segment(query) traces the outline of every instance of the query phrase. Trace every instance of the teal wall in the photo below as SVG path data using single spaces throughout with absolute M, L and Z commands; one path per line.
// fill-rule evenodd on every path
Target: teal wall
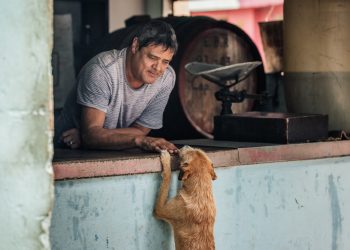
M 9 1 L 1 1 L 0 8 L 0 116 L 0 216 L 0 249 L 8 250 L 17 249 L 29 250 L 50 249 L 48 232 L 53 198 L 52 157 L 52 103 L 51 57 L 52 41 L 52 2 L 40 0 L 13 0 Z
M 350 157 L 253 165 L 248 166 L 216 168 L 218 178 L 213 184 L 217 210 L 217 217 L 215 228 L 216 248 L 222 250 L 286 250 L 290 249 L 341 250 L 350 249 Z M 174 249 L 170 228 L 166 223 L 154 219 L 152 212 L 161 177 L 159 173 L 121 176 L 88 179 L 56 181 L 56 198 L 53 214 L 51 230 L 52 249 L 78 250 L 83 249 L 124 249 L 133 250 L 150 249 L 155 250 Z M 177 172 L 173 173 L 171 196 L 177 187 Z

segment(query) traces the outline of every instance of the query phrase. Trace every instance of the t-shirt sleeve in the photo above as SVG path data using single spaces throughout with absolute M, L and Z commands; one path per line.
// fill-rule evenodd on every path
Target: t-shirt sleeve
M 163 124 L 163 113 L 169 99 L 170 94 L 174 87 L 175 83 L 175 73 L 171 68 L 171 73 L 166 75 L 165 80 L 164 78 L 164 83 L 158 94 L 150 101 L 150 103 L 143 112 L 142 115 L 134 122 L 140 125 L 152 129 L 158 129 L 162 128 Z
M 82 71 L 78 78 L 77 97 L 77 103 L 88 107 L 92 107 L 102 111 L 106 113 L 107 112 L 111 94 L 110 86 L 107 73 L 97 64 L 90 64 Z

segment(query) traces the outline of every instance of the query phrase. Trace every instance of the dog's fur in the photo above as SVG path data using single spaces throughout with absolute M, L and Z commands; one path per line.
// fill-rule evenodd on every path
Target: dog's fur
M 171 177 L 170 156 L 168 152 L 162 150 L 161 157 L 161 162 L 163 166 L 163 181 L 160 187 L 159 195 L 155 207 L 154 214 L 157 218 L 162 219 L 171 224 L 174 232 L 176 250 L 210 250 L 215 249 L 214 238 L 213 234 L 216 211 L 212 190 L 212 180 L 216 180 L 216 176 L 212 163 L 206 154 L 201 150 L 185 146 L 179 151 L 180 161 L 180 170 L 179 179 L 182 179 L 182 186 L 175 197 L 167 202 Z

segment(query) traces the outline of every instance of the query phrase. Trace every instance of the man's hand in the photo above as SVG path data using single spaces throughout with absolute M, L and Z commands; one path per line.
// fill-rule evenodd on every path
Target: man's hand
M 76 149 L 80 147 L 81 143 L 80 137 L 80 133 L 78 129 L 74 128 L 69 130 L 68 130 L 62 133 L 61 138 L 61 139 L 66 145 L 72 149 Z
M 135 138 L 135 142 L 136 146 L 148 151 L 154 151 L 161 152 L 162 150 L 166 150 L 170 153 L 177 153 L 178 151 L 177 147 L 173 144 L 162 138 L 158 138 L 143 136 L 138 136 L 136 137 Z
M 135 123 L 127 128 L 106 129 L 103 126 L 105 119 L 105 113 L 97 109 L 83 106 L 82 108 L 81 123 L 81 130 L 82 136 L 81 136 L 84 147 L 98 149 L 117 149 L 115 150 L 125 149 L 137 146 L 142 149 L 150 151 L 157 151 L 166 150 L 170 153 L 177 153 L 177 149 L 176 146 L 162 138 L 155 138 L 145 136 L 149 133 L 150 129 Z

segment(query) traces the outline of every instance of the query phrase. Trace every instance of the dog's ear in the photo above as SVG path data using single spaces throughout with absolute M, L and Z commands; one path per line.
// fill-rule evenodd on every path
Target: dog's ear
M 188 163 L 183 163 L 181 166 L 182 175 L 181 180 L 183 181 L 187 179 L 189 179 L 187 178 L 191 175 L 191 171 Z
M 213 164 L 211 164 L 211 168 L 210 172 L 212 179 L 212 180 L 216 180 L 217 178 L 217 176 L 214 170 L 214 168 Z

